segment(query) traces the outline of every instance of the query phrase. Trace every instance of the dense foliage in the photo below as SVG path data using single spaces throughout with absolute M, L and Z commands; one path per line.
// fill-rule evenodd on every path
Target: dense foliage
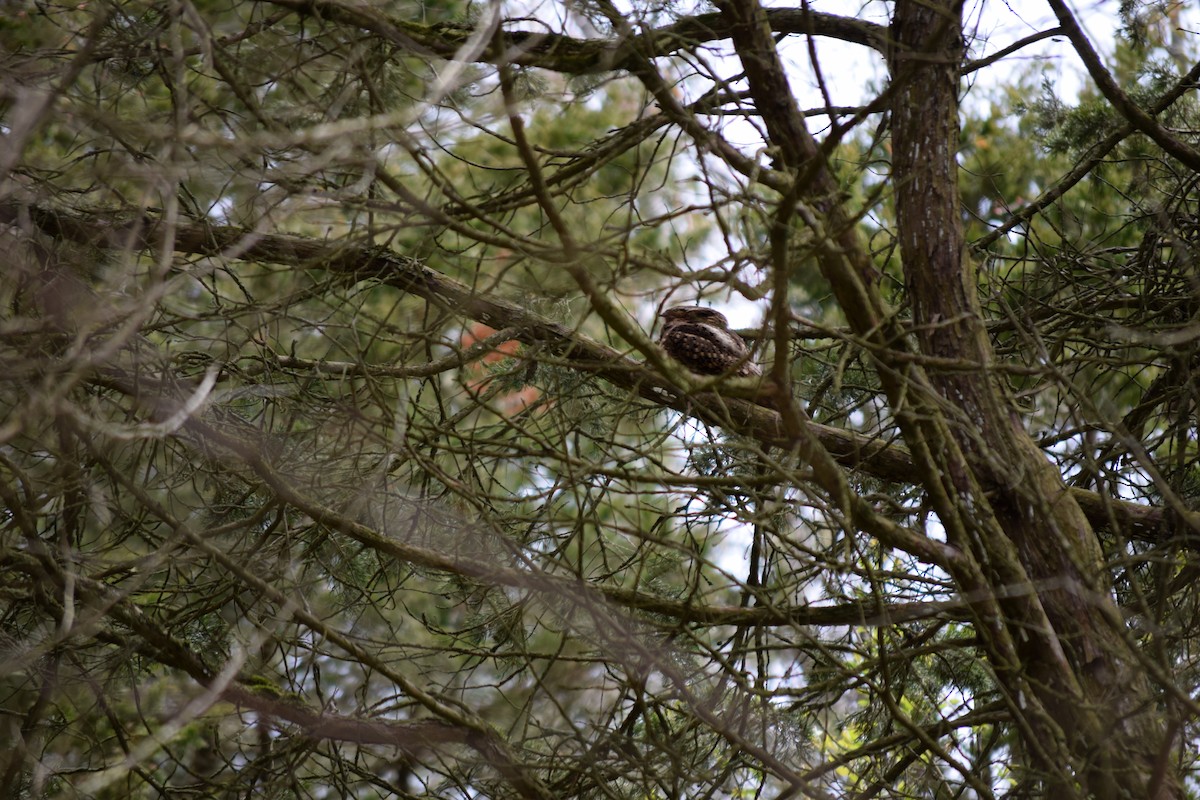
M 989 39 L 980 33 L 1012 14 L 1003 3 L 891 0 L 848 16 L 735 0 L 714 5 L 578 3 L 116 0 L 16 3 L 0 17 L 0 737 L 0 797 L 888 798 L 1019 797 L 1183 798 L 1197 786 L 1200 486 L 1197 444 L 1200 350 L 1200 125 L 1196 25 L 1182 5 L 1129 3 L 1087 18 L 1090 30 L 1119 29 L 1111 50 L 1090 39 L 1061 0 L 1049 0 L 1058 25 Z M 655 344 L 659 311 L 695 301 L 730 313 L 763 366 L 763 380 L 692 375 Z M 875 59 L 880 78 L 861 103 L 848 89 L 830 41 Z M 1034 51 L 1080 67 L 1089 82 L 1076 98 L 1023 59 Z

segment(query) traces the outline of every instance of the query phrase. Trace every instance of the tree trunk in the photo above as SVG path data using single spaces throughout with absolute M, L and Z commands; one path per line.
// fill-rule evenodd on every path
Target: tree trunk
M 894 176 L 901 257 L 920 353 L 955 363 L 955 370 L 924 370 L 898 350 L 908 340 L 879 292 L 877 274 L 849 214 L 837 200 L 837 186 L 796 105 L 762 8 L 755 0 L 717 2 L 781 166 L 794 174 L 795 189 L 782 199 L 781 221 L 797 212 L 814 231 L 817 260 L 852 328 L 871 345 L 883 385 L 947 539 L 962 555 L 947 565 L 961 594 L 971 603 L 978 630 L 1018 728 L 1030 764 L 1052 792 L 1069 797 L 1181 797 L 1182 790 L 1169 758 L 1172 736 L 1116 607 L 1095 534 L 1055 468 L 1036 447 L 1002 385 L 992 377 L 994 357 L 983 323 L 975 268 L 966 253 L 957 180 L 958 96 L 963 47 L 961 5 L 945 0 L 899 0 L 892 28 L 892 109 Z M 785 247 L 775 249 L 775 270 L 786 272 Z
M 929 369 L 928 379 L 946 411 L 946 430 L 965 462 L 939 458 L 953 502 L 956 524 L 946 525 L 950 542 L 972 555 L 1003 611 L 1003 632 L 995 625 L 980 625 L 992 664 L 1016 714 L 1023 718 L 1027 751 L 1052 788 L 1097 797 L 1179 797 L 1182 790 L 1167 761 L 1171 737 L 1115 604 L 1094 531 L 1063 483 L 1059 472 L 1036 447 L 993 369 L 994 355 L 986 335 L 978 297 L 976 269 L 965 248 L 957 180 L 959 66 L 962 62 L 961 6 L 955 2 L 899 0 L 893 22 L 892 105 L 894 183 L 904 276 L 921 353 L 974 367 L 966 369 Z M 1047 713 L 1029 713 L 1030 691 Z M 1002 640 L 1016 644 L 1014 656 Z

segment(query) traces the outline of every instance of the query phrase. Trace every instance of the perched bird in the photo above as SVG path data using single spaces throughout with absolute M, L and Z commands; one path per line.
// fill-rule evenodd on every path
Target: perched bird
M 698 306 L 677 306 L 665 310 L 661 315 L 664 323 L 659 343 L 667 353 L 693 372 L 704 375 L 730 374 L 739 377 L 761 376 L 762 372 L 758 364 L 750 359 L 750 352 L 744 340 L 737 334 L 729 330 L 727 318 L 716 310 Z

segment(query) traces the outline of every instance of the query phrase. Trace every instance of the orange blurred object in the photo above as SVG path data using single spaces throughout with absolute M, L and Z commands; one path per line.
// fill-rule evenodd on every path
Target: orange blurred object
M 485 370 L 483 365 L 493 364 L 509 358 L 515 358 L 519 355 L 521 343 L 513 338 L 500 343 L 478 360 L 465 365 L 466 371 L 480 376 L 467 381 L 466 385 L 473 393 L 483 393 L 494 376 L 483 374 Z M 526 385 L 517 390 L 498 395 L 492 401 L 497 410 L 505 416 L 511 416 L 527 409 L 539 400 L 542 392 L 536 386 Z M 465 349 L 495 334 L 496 330 L 483 323 L 475 322 L 469 328 L 465 329 L 460 339 L 461 347 Z

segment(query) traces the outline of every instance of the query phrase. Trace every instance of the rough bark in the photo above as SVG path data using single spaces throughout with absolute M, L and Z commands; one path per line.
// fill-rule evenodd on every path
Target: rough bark
M 1181 791 L 1176 781 L 1162 774 L 1162 755 L 1171 745 L 1136 653 L 1129 645 L 1104 570 L 1098 543 L 1085 515 L 1065 487 L 1057 469 L 1039 452 L 992 370 L 950 372 L 929 368 L 928 378 L 948 413 L 948 434 L 965 459 L 961 474 L 946 463 L 963 527 L 948 527 L 952 543 L 971 551 L 997 595 L 1027 586 L 1034 591 L 1017 602 L 1001 599 L 1005 626 L 1017 649 L 1015 662 L 989 641 L 990 657 L 1003 686 L 1018 700 L 1031 688 L 1049 717 L 1027 713 L 1028 733 L 1046 748 L 1029 748 L 1050 786 L 1075 794 L 1102 797 L 1177 797 Z M 976 268 L 966 253 L 957 189 L 958 93 L 962 51 L 961 6 L 954 2 L 917 3 L 907 0 L 898 3 L 893 25 L 893 154 L 901 257 L 920 350 L 924 354 L 987 365 L 994 361 L 978 299 Z M 1055 761 L 1064 750 L 1070 753 L 1069 770 Z
M 892 92 L 894 167 L 901 254 L 920 354 L 982 365 L 976 372 L 926 371 L 903 358 L 904 332 L 881 298 L 871 261 L 839 203 L 829 169 L 793 98 L 762 7 L 752 0 L 718 3 L 744 68 L 751 92 L 782 165 L 794 175 L 793 191 L 784 193 L 782 218 L 796 212 L 817 235 L 817 259 L 853 329 L 872 345 L 880 376 L 915 461 L 914 465 L 951 543 L 963 554 L 948 565 L 962 594 L 971 599 L 976 625 L 1021 733 L 1030 760 L 1049 789 L 1067 796 L 1180 797 L 1179 783 L 1166 767 L 1171 738 L 1133 647 L 1126 640 L 1094 533 L 1077 503 L 1022 426 L 1017 411 L 986 366 L 994 361 L 976 294 L 976 276 L 962 232 L 956 175 L 957 95 L 963 52 L 961 5 L 951 2 L 899 1 L 893 25 Z M 784 270 L 787 253 L 776 251 L 776 270 Z

